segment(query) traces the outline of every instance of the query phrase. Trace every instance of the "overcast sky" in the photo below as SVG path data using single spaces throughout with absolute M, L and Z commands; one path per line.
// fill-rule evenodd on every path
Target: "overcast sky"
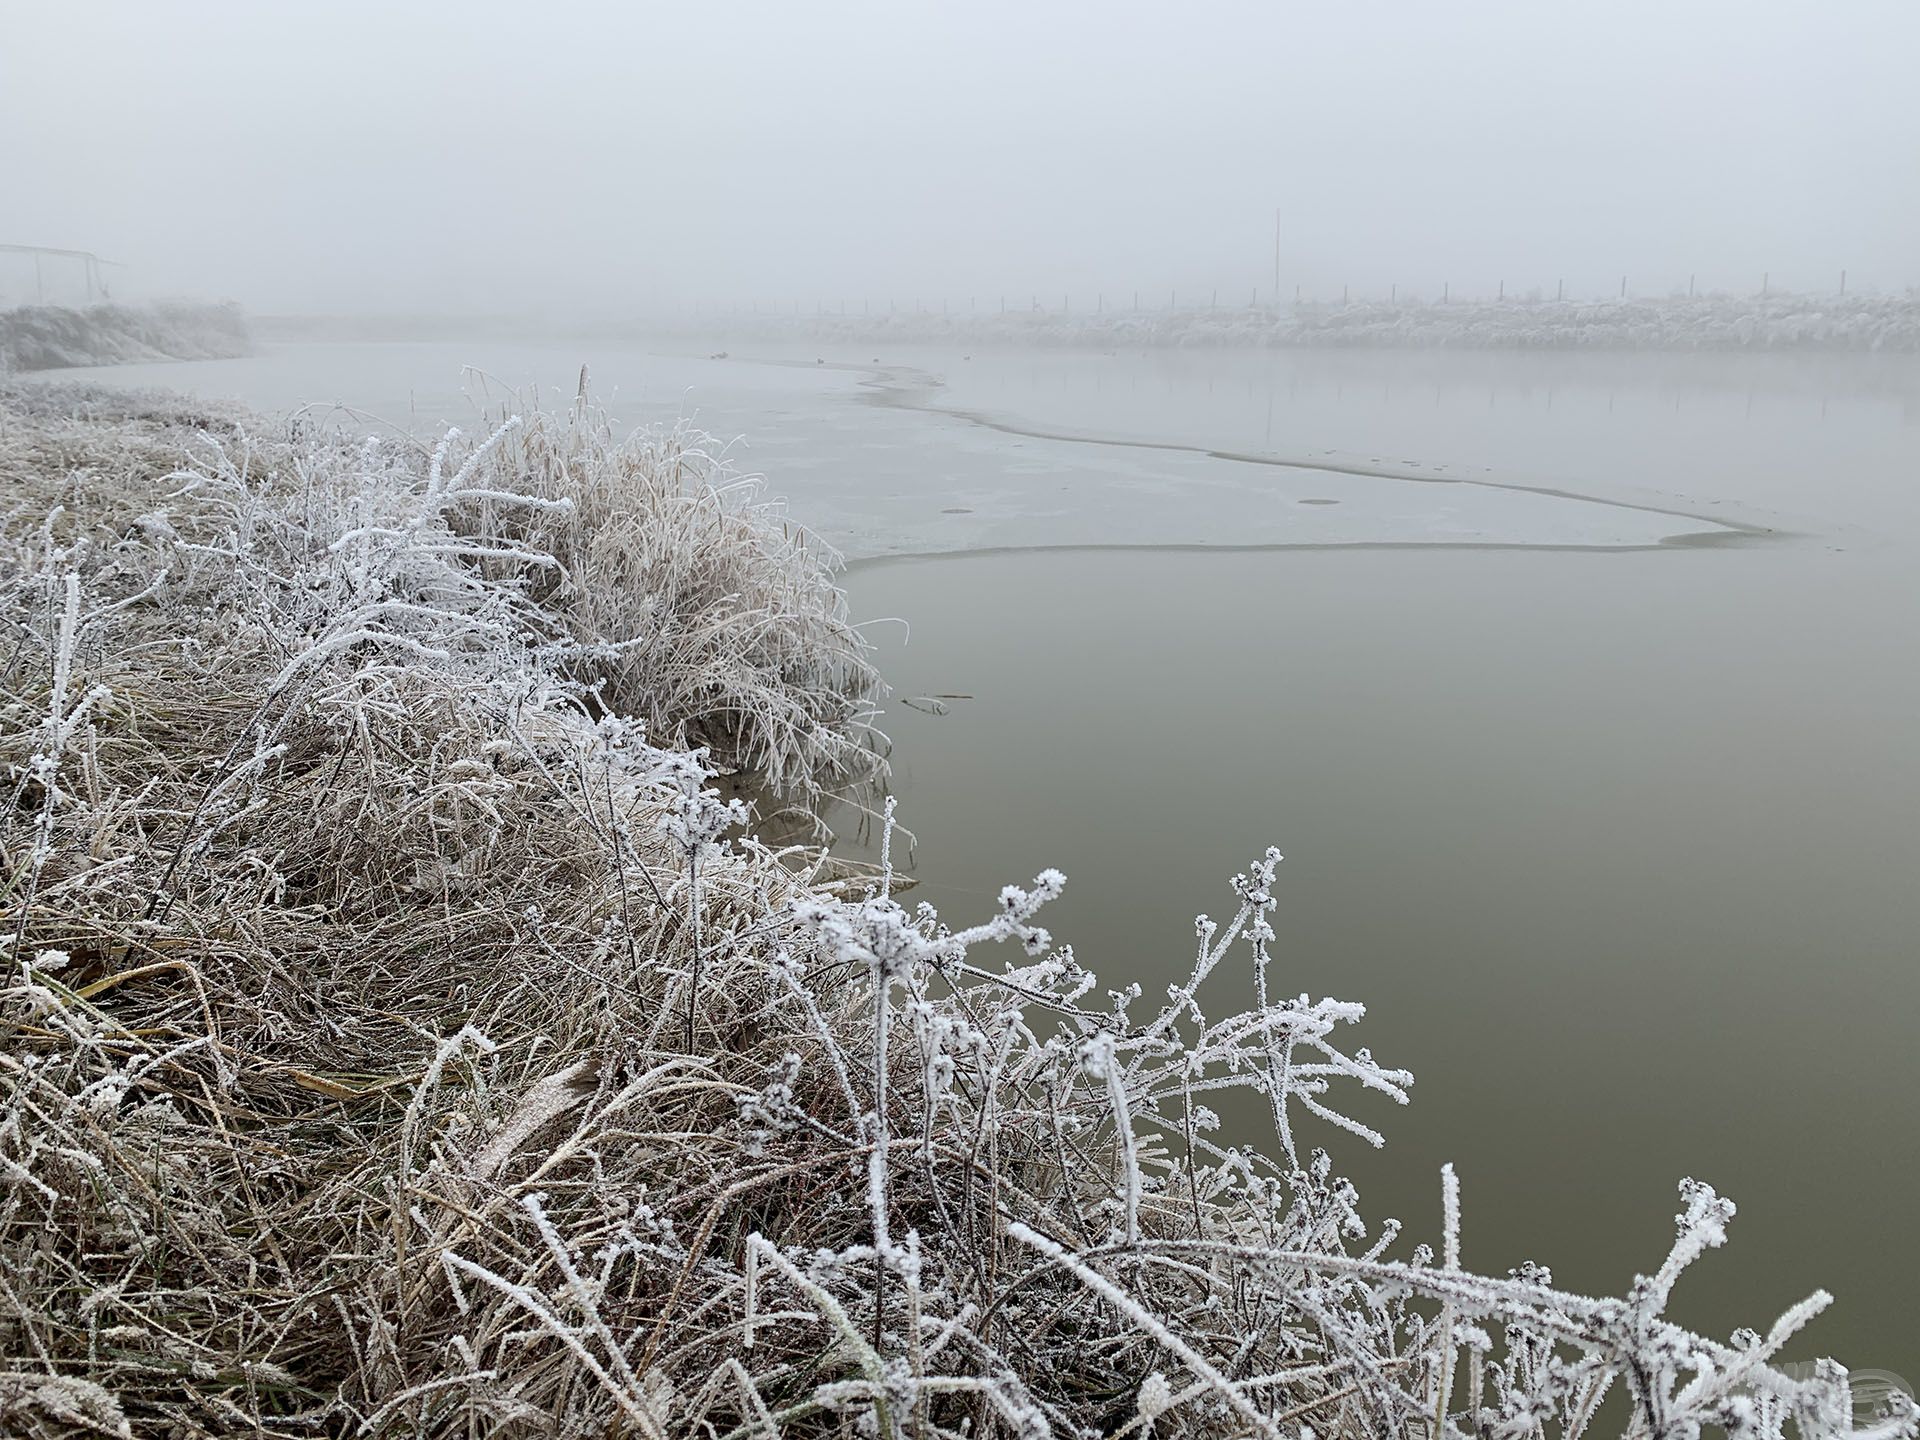
M 580 312 L 719 302 L 926 304 L 1072 295 L 1075 304 L 1271 290 L 1277 206 L 1281 210 L 1281 291 L 1384 293 L 1544 288 L 1665 290 L 1698 273 L 1702 287 L 1831 286 L 1844 266 L 1857 286 L 1920 283 L 1920 5 L 1911 0 L 1606 1 L 1323 0 L 1310 4 L 952 3 L 470 3 L 238 0 L 0 0 L 0 241 L 91 249 L 130 267 L 114 275 L 123 292 L 226 295 L 263 311 Z

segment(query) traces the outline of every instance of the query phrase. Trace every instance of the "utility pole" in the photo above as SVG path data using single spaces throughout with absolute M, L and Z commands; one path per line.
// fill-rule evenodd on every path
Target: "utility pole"
M 1840 278 L 1839 293 L 1843 298 L 1846 294 L 1847 278 L 1847 271 L 1843 268 L 1840 273 Z
M 1282 209 L 1276 206 L 1275 213 L 1274 259 L 1274 293 L 1277 298 L 1279 293 L 1280 281 L 1282 220 Z

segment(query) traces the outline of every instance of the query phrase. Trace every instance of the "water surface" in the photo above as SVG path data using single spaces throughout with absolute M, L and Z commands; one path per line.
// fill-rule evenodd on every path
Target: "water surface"
M 997 886 L 1055 863 L 1070 879 L 1050 923 L 1106 981 L 1159 987 L 1185 973 L 1193 913 L 1231 914 L 1226 878 L 1270 844 L 1280 847 L 1278 984 L 1370 1005 L 1355 1042 L 1418 1076 L 1410 1108 L 1361 1104 L 1356 1113 L 1389 1135 L 1384 1153 L 1322 1132 L 1376 1217 L 1395 1213 L 1431 1239 L 1438 1226 L 1438 1166 L 1454 1161 L 1466 1185 L 1466 1259 L 1497 1274 L 1531 1257 L 1576 1289 L 1615 1293 L 1665 1254 L 1678 1179 L 1698 1174 L 1741 1203 L 1731 1250 L 1708 1257 L 1677 1294 L 1676 1313 L 1721 1333 L 1770 1319 L 1816 1285 L 1840 1297 L 1805 1349 L 1913 1374 L 1920 1326 L 1911 1284 L 1920 1153 L 1913 1122 L 1920 844 L 1920 680 L 1910 662 L 1914 618 L 1906 569 L 1858 569 L 1828 550 L 1784 566 L 1773 551 L 1620 554 L 1452 551 L 1008 555 L 880 564 L 855 571 L 859 608 L 914 617 L 910 643 L 886 642 L 882 664 L 904 696 L 963 693 L 937 718 L 900 706 L 890 718 L 903 815 L 920 828 L 918 891 L 960 921 L 986 914 Z

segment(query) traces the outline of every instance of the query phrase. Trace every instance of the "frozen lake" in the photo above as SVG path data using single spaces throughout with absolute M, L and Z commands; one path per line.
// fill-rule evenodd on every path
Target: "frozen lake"
M 338 405 L 427 434 L 449 423 L 471 428 L 510 392 L 564 400 L 575 392 L 584 355 L 596 396 L 624 423 L 688 420 L 729 443 L 742 467 L 763 471 L 804 520 L 855 558 L 1011 548 L 1186 545 L 1264 547 L 1391 545 L 1618 547 L 1731 543 L 1746 533 L 1795 523 L 1810 473 L 1837 492 L 1875 463 L 1875 444 L 1904 425 L 1901 396 L 1850 389 L 1883 369 L 1859 362 L 1657 358 L 1651 376 L 1626 357 L 1240 352 L 1118 354 L 801 351 L 769 345 L 753 356 L 672 355 L 630 345 L 466 342 L 273 345 L 246 359 L 61 372 L 121 384 L 177 385 L 274 409 Z
M 1665 1252 L 1677 1179 L 1696 1173 L 1741 1203 L 1730 1252 L 1703 1263 L 1676 1292 L 1675 1317 L 1717 1331 L 1765 1323 L 1815 1285 L 1839 1297 L 1800 1348 L 1920 1378 L 1920 1303 L 1914 1295 L 1920 987 L 1920 371 L 1904 359 L 1339 352 L 1286 353 L 806 352 L 673 356 L 626 344 L 438 343 L 274 346 L 252 359 L 91 372 L 113 383 L 163 384 L 273 407 L 336 401 L 418 429 L 476 420 L 460 365 L 565 399 L 588 361 L 597 393 L 623 421 L 693 418 L 849 554 L 855 611 L 911 621 L 873 631 L 900 697 L 952 695 L 942 716 L 895 705 L 896 783 L 926 896 L 963 921 L 1046 864 L 1071 877 L 1051 927 L 1111 984 L 1162 985 L 1186 964 L 1194 912 L 1229 909 L 1225 880 L 1270 842 L 1283 850 L 1279 953 L 1296 987 L 1368 1003 L 1362 1043 L 1420 1077 L 1409 1112 L 1362 1115 L 1388 1131 L 1385 1152 L 1326 1137 L 1374 1213 L 1438 1233 L 1438 1164 L 1461 1167 L 1469 1259 L 1493 1273 L 1535 1257 L 1571 1288 L 1615 1292 Z

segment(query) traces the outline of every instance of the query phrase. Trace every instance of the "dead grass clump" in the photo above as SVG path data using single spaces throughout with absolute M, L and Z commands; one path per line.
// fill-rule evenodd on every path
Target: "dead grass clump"
M 568 503 L 504 509 L 482 500 L 458 521 L 482 537 L 510 540 L 556 562 L 519 575 L 531 600 L 560 621 L 575 648 L 564 664 L 569 677 L 592 688 L 607 710 L 643 721 L 658 744 L 704 747 L 781 793 L 799 785 L 817 799 L 816 781 L 840 785 L 875 780 L 884 767 L 869 720 L 884 687 L 834 582 L 839 554 L 765 498 L 761 477 L 739 473 L 719 455 L 711 438 L 682 425 L 615 439 L 608 417 L 581 395 L 564 414 L 533 413 L 485 452 L 475 484 Z M 456 445 L 448 463 L 479 449 L 470 441 Z

